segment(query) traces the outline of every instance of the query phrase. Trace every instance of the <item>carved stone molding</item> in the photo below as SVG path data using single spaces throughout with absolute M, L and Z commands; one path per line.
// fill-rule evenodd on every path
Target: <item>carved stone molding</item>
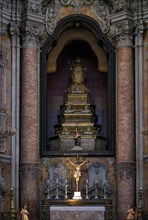
M 114 13 L 123 11 L 127 10 L 131 10 L 131 1 L 129 0 L 115 0 L 113 6 L 113 11 Z
M 4 68 L 6 66 L 7 60 L 7 51 L 2 49 L 0 49 L 0 67 Z
M 65 6 L 69 6 L 68 5 L 72 6 L 76 8 L 79 8 L 85 5 L 89 5 L 93 3 L 94 0 L 60 0 L 61 4 Z
M 22 6 L 22 13 L 27 12 L 25 11 L 30 12 L 36 14 L 37 14 L 41 15 L 42 13 L 42 7 L 41 3 L 36 1 L 32 2 L 33 1 L 29 2 L 31 1 L 23 1 Z
M 19 35 L 20 35 L 20 26 L 14 21 L 12 21 L 9 23 L 9 27 L 8 28 L 11 35 L 16 35 L 14 34 Z
M 125 21 L 123 21 L 112 25 L 109 32 L 108 36 L 112 43 L 118 47 L 123 46 L 133 46 L 133 23 L 131 21 L 127 20 Z
M 117 13 L 123 11 L 132 11 L 133 13 L 133 14 L 141 12 L 148 10 L 148 1 L 146 0 L 137 0 L 139 1 L 135 0 L 116 0 L 114 1 L 112 0 L 113 4 L 113 13 Z
M 144 21 L 141 19 L 135 24 L 135 34 L 137 35 L 141 34 L 140 35 L 144 33 L 145 25 Z
M 96 13 L 99 19 L 99 23 L 103 33 L 107 33 L 109 30 L 110 25 L 109 12 L 109 6 L 106 2 L 105 4 L 105 1 L 94 1 L 94 5 L 93 3 L 91 7 L 92 7 L 92 8 Z
M 0 36 L 6 35 L 7 33 L 7 26 L 4 22 L 0 22 Z
M 6 1 L 1 1 L 1 8 L 4 10 L 11 12 L 12 8 L 12 1 L 10 0 L 4 0 Z
M 5 181 L 3 176 L 2 173 L 3 168 L 1 162 L 0 164 L 0 186 L 5 188 Z
M 147 0 L 143 0 L 142 2 L 143 10 L 144 11 L 148 10 L 148 1 Z
M 35 47 L 37 46 L 37 42 L 36 37 L 37 36 L 36 29 L 31 22 L 25 22 L 27 23 L 23 23 L 21 28 L 22 38 L 23 43 L 23 47 L 27 47 L 32 46 L 30 47 Z
M 122 180 L 126 180 L 135 179 L 136 175 L 136 164 L 133 162 L 124 162 L 117 164 L 116 170 L 118 178 Z
M 61 4 L 59 0 L 58 3 L 54 5 L 55 4 L 49 4 L 46 8 L 46 15 L 45 20 L 46 26 L 46 30 L 49 35 L 53 35 L 52 34 L 56 26 L 58 20 L 60 9 L 61 11 Z
M 28 21 L 24 23 L 23 23 L 21 27 L 21 31 L 23 43 L 23 47 L 37 47 L 38 45 L 38 43 L 43 43 L 46 38 L 47 32 L 46 34 L 45 27 L 46 26 L 42 25 L 38 26 Z
M 71 6 L 73 7 L 74 11 L 74 13 L 78 13 L 78 15 L 81 11 L 80 10 L 83 6 L 88 5 L 90 5 L 91 9 L 94 11 L 98 18 L 98 21 L 103 32 L 103 33 L 107 33 L 109 29 L 110 24 L 109 17 L 109 5 L 102 0 L 101 1 L 95 0 L 73 0 L 63 0 L 59 1 L 55 1 L 53 5 L 53 2 L 46 6 L 46 30 L 50 36 L 53 32 L 57 24 L 59 17 L 60 11 L 61 13 L 63 9 L 64 11 L 64 7 Z
M 25 164 L 20 164 L 20 176 L 25 177 L 27 177 L 30 173 L 32 177 L 37 177 L 38 175 L 38 164 L 36 163 L 23 163 Z

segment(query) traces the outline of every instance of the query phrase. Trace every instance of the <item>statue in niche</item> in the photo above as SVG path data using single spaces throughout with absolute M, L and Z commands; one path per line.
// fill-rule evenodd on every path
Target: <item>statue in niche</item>
M 81 171 L 80 170 L 81 166 L 85 164 L 87 161 L 85 161 L 79 164 L 78 162 L 74 164 L 72 161 L 69 161 L 71 164 L 72 165 L 75 167 L 74 177 L 76 180 L 76 192 L 80 191 L 78 189 L 79 180 L 81 175 Z
M 76 85 L 85 85 L 84 84 L 84 80 L 86 76 L 85 69 L 86 71 L 86 68 L 82 66 L 81 62 L 82 61 L 78 58 L 75 63 L 73 67 L 71 68 L 72 76 L 72 83 Z M 79 91 L 79 87 L 77 86 L 76 87 L 76 89 L 77 93 Z
M 75 144 L 75 146 L 80 146 L 81 136 L 79 132 L 78 133 L 78 129 L 76 129 L 76 132 L 74 136 Z

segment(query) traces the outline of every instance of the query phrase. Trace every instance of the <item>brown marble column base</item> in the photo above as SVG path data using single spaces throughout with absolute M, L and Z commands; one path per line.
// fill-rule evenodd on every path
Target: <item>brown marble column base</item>
M 134 162 L 120 162 L 122 163 L 118 163 L 116 167 L 117 177 L 117 188 L 118 186 L 117 195 L 117 206 L 118 220 L 125 220 L 127 216 L 126 210 L 127 211 L 129 205 L 135 205 L 135 184 L 136 178 L 135 180 L 136 174 L 136 166 Z
M 27 205 L 27 209 L 29 213 L 29 219 L 38 219 L 39 214 L 38 213 L 39 208 L 38 207 L 38 191 L 39 193 L 38 184 L 38 163 L 22 163 L 24 164 L 20 164 L 20 180 L 21 178 L 20 187 L 20 206 Z

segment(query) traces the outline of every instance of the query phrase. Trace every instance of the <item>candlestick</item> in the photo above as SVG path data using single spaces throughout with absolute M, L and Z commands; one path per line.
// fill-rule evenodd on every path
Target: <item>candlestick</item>
M 98 197 L 98 186 L 97 188 L 98 184 L 98 182 L 99 181 L 95 180 L 95 199 L 99 198 Z
M 88 179 L 86 179 L 86 199 L 89 199 L 88 194 Z
M 67 185 L 67 180 L 65 180 L 65 199 L 67 199 L 68 198 L 67 193 L 68 183 Z
M 56 199 L 60 198 L 58 196 L 58 177 L 56 180 Z

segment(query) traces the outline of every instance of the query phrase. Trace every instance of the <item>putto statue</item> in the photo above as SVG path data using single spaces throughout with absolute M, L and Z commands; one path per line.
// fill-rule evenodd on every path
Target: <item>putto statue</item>
M 135 212 L 133 207 L 131 206 L 129 206 L 127 212 L 127 220 L 131 220 L 135 219 Z
M 71 72 L 72 80 L 72 84 L 84 85 L 84 81 L 86 76 L 86 67 L 84 67 L 80 59 L 78 58 L 77 58 L 73 66 L 70 68 Z
M 21 212 L 21 220 L 29 220 L 28 216 L 29 214 L 29 212 L 27 210 L 27 206 L 25 204 L 22 208 L 20 214 Z
M 74 136 L 75 144 L 75 146 L 80 146 L 81 136 L 79 132 L 78 133 L 78 129 L 76 129 L 76 132 Z

